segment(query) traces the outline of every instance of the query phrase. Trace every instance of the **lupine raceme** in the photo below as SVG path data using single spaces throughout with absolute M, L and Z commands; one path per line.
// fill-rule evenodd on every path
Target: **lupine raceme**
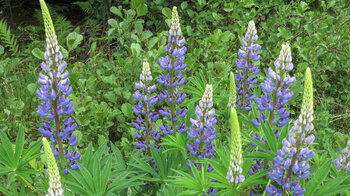
M 238 185 L 238 184 L 243 182 L 245 178 L 242 174 L 242 168 L 243 162 L 242 151 L 241 136 L 239 124 L 236 111 L 234 108 L 231 108 L 230 119 L 231 138 L 230 157 L 229 170 L 227 174 L 227 179 L 232 183 Z
M 350 139 L 347 143 L 347 146 L 343 149 L 341 154 L 339 154 L 337 158 L 334 162 L 336 166 L 337 169 L 340 170 L 347 172 L 350 172 Z
M 292 98 L 293 94 L 294 93 L 289 90 L 289 86 L 295 82 L 295 77 L 291 77 L 286 75 L 293 68 L 291 52 L 290 48 L 288 44 L 283 44 L 280 53 L 278 57 L 274 63 L 275 67 L 275 72 L 270 67 L 268 70 L 268 78 L 260 85 L 263 92 L 263 95 L 259 98 L 256 99 L 257 107 L 261 112 L 260 116 L 252 120 L 252 124 L 255 126 L 259 126 L 267 121 L 265 113 L 266 109 L 270 113 L 268 121 L 269 121 L 270 125 L 276 124 L 278 128 L 281 127 L 288 123 L 289 119 L 289 112 L 287 112 L 286 107 L 287 102 Z M 251 169 L 249 170 L 249 174 L 252 175 L 262 170 L 267 169 L 271 166 L 264 161 L 265 160 L 255 159 L 255 163 L 253 164 Z M 265 137 L 261 138 L 261 136 L 257 133 L 251 136 L 257 140 L 262 142 L 266 147 L 268 144 Z M 276 138 L 277 142 L 280 134 L 278 129 L 274 129 L 274 134 Z M 251 142 L 253 147 L 257 147 L 256 143 Z M 276 116 L 279 115 L 277 122 L 276 120 Z M 257 193 L 255 188 L 252 192 Z M 258 150 L 263 152 L 262 148 Z M 260 188 L 257 185 L 256 188 Z
M 139 131 L 135 134 L 139 141 L 135 142 L 136 150 L 140 150 L 144 152 L 149 151 L 151 143 L 151 136 L 157 142 L 160 138 L 160 133 L 155 131 L 153 127 L 152 122 L 156 122 L 159 116 L 158 112 L 152 112 L 152 106 L 154 106 L 158 100 L 157 96 L 152 94 L 156 89 L 156 85 L 152 85 L 152 81 L 153 77 L 152 78 L 150 67 L 148 62 L 144 62 L 142 71 L 140 75 L 140 82 L 136 83 L 135 86 L 138 90 L 133 94 L 134 99 L 138 101 L 133 108 L 135 115 L 139 115 L 133 123 L 134 127 Z M 155 146 L 156 149 L 159 150 L 159 146 Z
M 265 82 L 261 83 L 261 88 L 264 93 L 261 97 L 256 99 L 257 104 L 258 108 L 261 112 L 260 118 L 253 119 L 252 122 L 255 126 L 260 126 L 262 120 L 264 123 L 266 119 L 265 116 L 264 111 L 267 110 L 270 112 L 269 118 L 268 120 L 270 124 L 275 124 L 279 127 L 284 126 L 289 120 L 289 112 L 287 112 L 285 106 L 289 100 L 293 97 L 293 92 L 289 90 L 290 85 L 296 81 L 295 77 L 286 76 L 287 73 L 293 69 L 292 57 L 290 47 L 288 44 L 283 44 L 279 56 L 275 62 L 275 72 L 270 67 L 268 70 L 268 77 Z M 279 116 L 278 120 L 275 118 L 278 114 Z
M 213 140 L 216 138 L 215 132 L 215 128 L 213 127 L 216 123 L 215 114 L 215 110 L 213 106 L 213 90 L 212 85 L 207 84 L 202 98 L 199 102 L 199 105 L 196 106 L 196 119 L 190 119 L 192 126 L 188 134 L 191 139 L 195 140 L 189 144 L 187 144 L 187 148 L 188 148 L 192 156 L 197 156 L 198 159 L 208 158 L 211 159 L 213 158 L 214 151 L 215 153 Z M 212 187 L 211 187 L 207 190 L 209 194 L 215 194 L 218 190 Z M 200 167 L 200 165 L 194 161 L 192 161 L 196 168 Z M 212 171 L 213 167 L 209 163 L 208 167 L 208 171 Z M 189 163 L 186 164 L 190 167 Z
M 161 101 L 165 99 L 168 104 L 168 107 L 164 107 L 159 110 L 159 113 L 163 116 L 168 118 L 171 122 L 169 126 L 165 122 L 160 128 L 165 135 L 172 134 L 176 131 L 182 133 L 186 132 L 188 129 L 183 121 L 181 124 L 178 122 L 178 118 L 184 118 L 187 113 L 187 109 L 178 105 L 186 99 L 186 94 L 179 91 L 179 88 L 184 85 L 185 79 L 181 71 L 186 68 L 186 64 L 184 64 L 184 55 L 187 49 L 184 45 L 186 40 L 181 36 L 181 30 L 177 8 L 173 7 L 172 13 L 172 17 L 171 26 L 169 31 L 169 35 L 168 39 L 169 43 L 165 46 L 165 50 L 167 54 L 165 57 L 161 57 L 159 60 L 160 67 L 168 73 L 161 74 L 157 80 L 159 84 L 163 85 L 166 89 L 160 92 L 157 98 Z
M 241 110 L 244 109 L 250 112 L 251 108 L 251 103 L 255 100 L 255 96 L 253 93 L 252 87 L 257 83 L 257 78 L 255 77 L 259 72 L 259 68 L 252 63 L 256 62 L 260 59 L 260 55 L 256 53 L 262 48 L 259 44 L 253 44 L 258 38 L 257 32 L 254 21 L 250 21 L 246 32 L 244 37 L 241 41 L 243 46 L 238 52 L 239 59 L 235 63 L 240 72 L 235 74 L 235 79 L 238 83 L 237 90 L 237 105 Z M 250 76 L 252 72 L 253 76 Z
M 216 124 L 215 114 L 215 110 L 213 107 L 213 92 L 212 85 L 207 85 L 203 96 L 199 103 L 196 107 L 196 119 L 190 119 L 191 123 L 192 123 L 192 127 L 189 132 L 189 137 L 195 141 L 187 145 L 188 149 L 189 149 L 192 156 L 198 156 L 198 159 L 205 158 L 211 158 L 215 151 L 213 148 L 213 141 L 215 138 L 215 128 L 212 126 Z
M 274 159 L 274 165 L 272 169 L 268 174 L 269 178 L 280 186 L 280 188 L 272 184 L 266 187 L 266 192 L 270 195 L 282 195 L 283 192 L 293 191 L 293 195 L 304 195 L 305 188 L 302 188 L 298 178 L 303 179 L 307 178 L 309 175 L 309 171 L 310 165 L 306 162 L 314 156 L 314 152 L 307 146 L 314 141 L 315 137 L 311 132 L 313 131 L 313 92 L 311 71 L 308 67 L 305 72 L 305 79 L 303 101 L 300 115 L 289 132 L 288 137 L 282 140 L 283 148 L 277 151 L 277 155 Z
M 72 121 L 71 115 L 74 111 L 72 102 L 67 98 L 72 92 L 72 87 L 69 86 L 70 83 L 68 70 L 66 70 L 67 64 L 64 60 L 59 46 L 50 14 L 44 0 L 40 0 L 41 7 L 44 21 L 46 38 L 46 50 L 44 54 L 45 60 L 41 65 L 41 67 L 45 74 L 40 73 L 38 82 L 41 86 L 41 88 L 37 90 L 37 94 L 42 101 L 42 102 L 38 107 L 38 115 L 46 120 L 42 124 L 42 128 L 38 128 L 40 133 L 50 138 L 53 143 L 55 144 L 54 155 L 64 173 L 68 174 L 67 166 L 75 170 L 79 170 L 79 166 L 76 162 L 80 157 L 80 152 L 75 151 L 73 146 L 77 146 L 78 138 L 72 134 L 78 125 Z M 67 142 L 66 147 L 63 142 Z M 64 151 L 64 147 L 67 149 Z
M 62 185 L 60 180 L 60 176 L 56 161 L 50 145 L 46 138 L 44 137 L 43 136 L 42 141 L 45 153 L 48 171 L 49 179 L 49 187 L 47 196 L 63 196 L 63 192 Z
M 236 104 L 236 86 L 235 82 L 234 75 L 231 71 L 230 73 L 229 86 L 230 87 L 229 102 L 228 104 L 229 108 L 235 108 Z

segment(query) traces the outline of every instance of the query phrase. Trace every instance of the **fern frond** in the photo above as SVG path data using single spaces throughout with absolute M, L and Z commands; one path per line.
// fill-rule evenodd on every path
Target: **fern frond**
M 18 56 L 20 53 L 19 48 L 17 42 L 17 41 L 13 35 L 11 35 L 11 32 L 9 27 L 4 19 L 1 19 L 0 22 L 0 40 L 4 45 L 4 46 L 8 48 L 12 55 L 13 56 Z
M 78 6 L 85 12 L 90 15 L 94 13 L 94 10 L 93 5 L 94 1 L 90 1 L 92 0 L 88 1 L 78 1 L 73 3 L 73 4 Z

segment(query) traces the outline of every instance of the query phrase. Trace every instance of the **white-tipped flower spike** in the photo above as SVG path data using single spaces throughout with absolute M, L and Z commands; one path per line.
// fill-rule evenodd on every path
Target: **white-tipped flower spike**
M 58 45 L 57 36 L 56 37 L 54 26 L 48 9 L 44 0 L 40 0 L 40 4 L 42 11 L 45 29 L 46 41 L 46 49 L 45 56 L 46 54 L 48 58 L 53 57 L 54 57 L 56 53 L 60 53 L 60 49 Z
M 60 181 L 60 177 L 56 161 L 49 143 L 45 137 L 43 137 L 42 140 L 43 145 L 45 152 L 47 165 L 48 167 L 49 183 L 49 187 L 47 196 L 63 196 L 63 191 L 62 186 Z
M 293 65 L 292 61 L 291 50 L 289 44 L 282 44 L 282 47 L 279 56 L 274 63 L 276 67 L 277 73 L 278 75 L 281 71 L 283 73 L 289 71 L 293 69 Z
M 257 31 L 255 25 L 254 21 L 252 20 L 250 21 L 249 21 L 247 30 L 245 35 L 245 39 L 247 42 L 249 44 L 249 43 L 251 44 L 258 39 Z M 248 45 L 248 47 L 250 46 Z
M 304 92 L 303 97 L 303 101 L 301 109 L 301 113 L 299 116 L 298 120 L 296 120 L 293 129 L 299 133 L 303 132 L 301 131 L 305 131 L 307 132 L 312 131 L 314 127 L 312 122 L 313 120 L 313 89 L 311 71 L 308 67 L 305 72 Z
M 199 103 L 200 107 L 203 108 L 208 108 L 212 107 L 213 103 L 213 92 L 212 85 L 207 84 L 206 87 L 205 91 L 201 100 Z
M 312 131 L 314 127 L 312 123 L 313 119 L 313 87 L 312 80 L 311 71 L 308 67 L 305 72 L 305 76 L 304 93 L 302 106 L 301 111 L 302 118 L 305 128 L 306 131 Z
M 230 89 L 229 102 L 228 104 L 229 108 L 234 108 L 236 104 L 236 86 L 235 82 L 234 75 L 231 71 L 230 74 Z
M 231 146 L 229 170 L 227 174 L 227 179 L 232 183 L 237 185 L 241 183 L 245 180 L 245 178 L 242 174 L 242 169 L 243 161 L 242 152 L 241 137 L 239 123 L 237 118 L 237 114 L 235 108 L 231 108 L 230 120 L 231 138 Z
M 180 24 L 179 22 L 179 18 L 177 10 L 177 7 L 173 7 L 172 13 L 172 17 L 171 26 L 169 31 L 170 35 L 175 36 L 180 36 L 181 32 Z
M 143 64 L 143 68 L 142 72 L 140 76 L 141 81 L 146 82 L 152 81 L 152 77 L 150 67 L 148 62 L 144 62 Z

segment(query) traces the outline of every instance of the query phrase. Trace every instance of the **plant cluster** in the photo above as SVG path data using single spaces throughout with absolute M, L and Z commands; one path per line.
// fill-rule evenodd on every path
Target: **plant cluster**
M 220 195 L 337 195 L 350 196 L 350 138 L 343 131 L 327 140 L 326 120 L 318 120 L 326 115 L 320 109 L 320 92 L 325 89 L 318 77 L 324 76 L 315 64 L 318 59 L 305 52 L 305 43 L 323 42 L 309 51 L 319 58 L 323 48 L 341 47 L 345 44 L 332 45 L 327 42 L 333 38 L 320 35 L 311 35 L 315 24 L 321 26 L 330 22 L 331 11 L 336 11 L 345 22 L 350 21 L 345 12 L 338 10 L 349 5 L 341 0 L 321 3 L 319 7 L 329 14 L 321 24 L 314 17 L 321 12 L 312 11 L 313 3 L 300 2 L 287 4 L 281 1 L 256 3 L 255 1 L 243 2 L 241 6 L 231 2 L 184 1 L 176 8 L 177 2 L 134 0 L 121 2 L 117 8 L 112 1 L 92 0 L 72 3 L 87 13 L 88 22 L 73 31 L 73 25 L 60 14 L 60 10 L 46 5 L 45 0 L 40 0 L 41 13 L 37 12 L 35 17 L 42 18 L 46 41 L 33 41 L 30 45 L 30 51 L 37 59 L 26 59 L 27 51 L 21 51 L 5 22 L 0 21 L 0 42 L 6 45 L 0 48 L 0 73 L 4 88 L 0 92 L 5 98 L 0 105 L 6 106 L 0 115 L 5 121 L 0 126 L 0 192 L 6 195 Z M 28 62 L 39 65 L 29 73 L 15 74 L 28 69 L 17 66 Z M 281 27 L 272 22 L 280 17 L 291 19 Z M 28 97 L 18 91 L 27 84 Z M 30 33 L 33 40 L 41 40 L 40 34 Z M 337 57 L 345 63 L 346 55 L 338 52 Z M 84 32 L 91 25 L 101 27 L 101 31 L 95 29 Z M 349 101 L 342 90 L 339 100 Z M 343 22 L 334 19 L 335 25 L 343 27 Z M 343 35 L 344 42 L 350 43 L 348 35 Z M 300 26 L 306 18 L 313 21 Z M 158 20 L 159 14 L 165 19 L 163 23 Z M 28 27 L 22 31 L 37 31 Z M 235 11 L 248 13 L 241 16 Z M 323 141 L 333 141 L 329 145 Z M 304 31 L 310 35 L 305 38 Z M 342 5 L 335 6 L 336 1 Z

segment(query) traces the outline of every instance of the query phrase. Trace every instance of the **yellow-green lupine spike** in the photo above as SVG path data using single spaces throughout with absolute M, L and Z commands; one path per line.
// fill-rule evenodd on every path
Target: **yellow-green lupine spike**
M 308 131 L 312 131 L 313 129 L 314 128 L 312 123 L 313 119 L 313 90 L 312 77 L 310 68 L 307 68 L 305 72 L 305 76 L 304 89 L 303 99 L 301 111 L 302 121 L 305 126 L 305 130 Z
M 177 10 L 177 7 L 174 6 L 172 11 L 172 15 L 171 26 L 169 31 L 170 35 L 175 36 L 173 37 L 180 36 L 181 32 L 180 24 L 179 22 L 179 18 Z
M 235 108 L 236 102 L 236 86 L 235 82 L 234 75 L 231 71 L 230 74 L 230 85 L 229 83 L 230 89 L 229 102 L 228 104 L 229 108 Z
M 242 150 L 241 137 L 239 124 L 236 111 L 235 108 L 231 108 L 230 121 L 231 136 L 230 159 L 229 170 L 227 174 L 227 179 L 232 183 L 237 185 L 243 182 L 245 178 L 242 174 L 242 167 L 243 163 Z
M 48 167 L 49 183 L 49 187 L 47 196 L 63 196 L 63 191 L 60 179 L 60 176 L 56 161 L 53 153 L 49 143 L 45 137 L 43 137 L 42 140 L 43 145 L 45 152 L 47 165 Z
M 49 50 L 52 55 L 56 52 L 57 53 L 59 49 L 56 35 L 53 23 L 48 9 L 44 0 L 40 0 L 40 2 L 43 18 L 45 29 L 46 41 L 47 45 L 46 49 L 48 52 Z

